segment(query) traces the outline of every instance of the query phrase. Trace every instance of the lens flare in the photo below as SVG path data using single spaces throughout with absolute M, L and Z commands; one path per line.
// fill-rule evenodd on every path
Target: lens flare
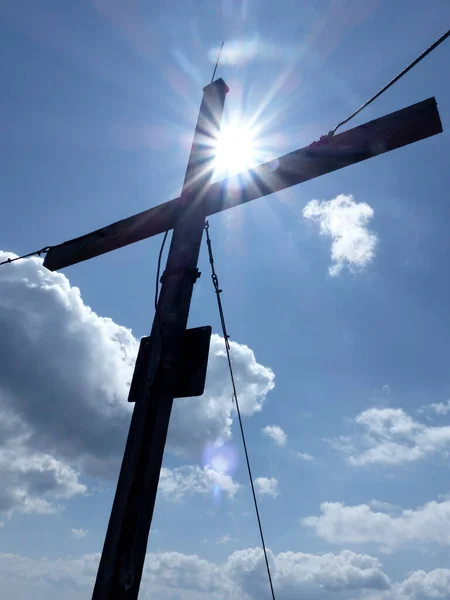
M 219 500 L 221 496 L 221 489 L 219 485 L 220 484 L 215 484 L 212 489 L 214 499 L 217 500 Z
M 203 455 L 203 465 L 213 470 L 218 476 L 213 477 L 218 479 L 211 486 L 211 492 L 215 503 L 220 502 L 222 494 L 222 490 L 221 481 L 224 479 L 220 476 L 226 476 L 229 481 L 229 476 L 236 471 L 238 464 L 238 454 L 234 447 L 229 444 L 224 444 L 221 440 L 213 444 L 206 444 Z
M 236 118 L 228 122 L 223 124 L 216 143 L 214 147 L 215 157 L 214 167 L 216 176 L 227 177 L 235 175 L 246 171 L 262 162 L 264 157 L 261 150 L 259 137 L 256 129 L 247 124 L 243 124 Z
M 230 475 L 236 471 L 238 464 L 238 455 L 236 450 L 232 445 L 224 443 L 223 440 L 219 440 L 214 443 L 209 443 L 205 446 L 203 454 L 203 465 L 215 472 L 214 479 L 211 483 L 211 493 L 214 504 L 220 504 L 222 497 L 222 482 L 229 481 Z
M 208 466 L 218 473 L 225 475 L 230 475 L 234 473 L 238 465 L 238 456 L 234 447 L 229 444 L 226 444 L 219 441 L 213 444 L 207 444 L 204 450 L 203 457 L 203 462 L 204 466 Z

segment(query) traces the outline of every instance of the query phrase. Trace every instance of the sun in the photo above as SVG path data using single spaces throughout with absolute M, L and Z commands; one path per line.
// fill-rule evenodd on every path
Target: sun
M 251 127 L 237 123 L 230 123 L 222 128 L 215 147 L 215 157 L 214 168 L 216 175 L 232 176 L 232 175 L 244 172 L 258 164 L 259 153 L 257 141 L 256 137 Z

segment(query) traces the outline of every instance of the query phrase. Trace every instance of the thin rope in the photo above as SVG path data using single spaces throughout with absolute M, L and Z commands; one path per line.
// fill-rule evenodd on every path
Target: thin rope
M 212 275 L 211 275 L 216 295 L 223 335 L 224 339 L 233 393 L 233 398 L 235 402 L 247 466 L 258 524 L 259 530 L 270 587 L 272 599 L 275 600 L 275 596 L 265 543 L 264 538 L 262 525 L 255 491 L 247 446 L 241 416 L 233 369 L 230 354 L 230 349 L 229 336 L 227 332 L 223 308 L 220 294 L 223 292 L 219 287 L 218 277 L 215 270 L 214 261 L 209 230 L 209 222 L 207 221 L 205 225 L 206 239 Z
M 39 256 L 44 253 L 46 253 L 50 251 L 51 247 L 49 246 L 37 251 L 21 256 L 14 258 L 9 258 L 4 261 L 0 263 L 0 266 L 7 264 L 9 264 L 18 260 L 20 260 L 34 256 Z
M 334 129 L 329 132 L 328 136 L 331 137 L 342 125 L 346 124 L 387 90 L 431 52 L 450 36 L 450 30 L 449 30 L 444 34 L 433 44 L 411 63 L 393 79 L 355 111 L 346 119 L 340 122 Z
M 164 235 L 159 252 L 157 266 L 156 275 L 155 294 L 154 299 L 155 317 L 159 334 L 160 342 L 160 360 L 163 353 L 164 338 L 163 333 L 163 329 L 158 305 L 161 265 L 164 248 L 166 243 L 169 231 L 167 230 Z
M 216 73 L 216 72 L 220 59 L 223 47 L 224 47 L 224 40 L 221 45 L 221 47 L 219 51 L 218 56 L 214 70 L 212 75 L 211 82 L 212 84 Z
M 158 309 L 157 307 L 158 303 L 159 291 L 160 277 L 161 265 L 162 257 L 165 245 L 168 235 L 169 231 L 166 231 L 163 238 L 160 249 L 158 259 L 156 275 L 156 281 L 155 290 L 154 303 L 155 311 L 158 315 Z

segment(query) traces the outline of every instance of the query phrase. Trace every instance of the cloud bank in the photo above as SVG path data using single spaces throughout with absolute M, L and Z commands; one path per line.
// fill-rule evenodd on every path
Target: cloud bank
M 0 510 L 10 516 L 14 511 L 47 513 L 60 510 L 59 500 L 87 492 L 80 478 L 87 475 L 115 480 L 118 474 L 132 409 L 126 400 L 139 342 L 130 330 L 98 315 L 84 304 L 79 289 L 72 286 L 64 274 L 45 270 L 41 259 L 31 258 L 4 266 L 0 271 L 0 468 Z M 235 414 L 222 337 L 213 334 L 205 394 L 198 398 L 177 399 L 174 404 L 167 444 L 168 451 L 200 463 L 205 443 L 231 439 L 231 428 Z M 232 354 L 242 413 L 249 416 L 262 410 L 267 395 L 274 386 L 274 374 L 270 369 L 258 363 L 251 348 L 231 341 Z M 198 478 L 220 478 L 231 496 L 237 484 L 212 470 L 200 472 L 191 467 L 192 471 L 183 473 L 198 491 Z M 0 261 L 13 254 L 0 252 Z M 171 477 L 180 479 L 182 474 L 175 470 Z
M 161 600 L 252 600 L 268 598 L 268 587 L 263 554 L 260 549 L 250 548 L 234 552 L 220 565 L 195 556 L 172 552 L 148 554 L 143 575 L 140 597 Z M 274 585 L 278 600 L 297 600 L 300 596 L 313 600 L 325 600 L 331 597 L 344 600 L 360 599 L 363 594 L 375 594 L 389 590 L 391 586 L 389 578 L 383 573 L 381 563 L 371 556 L 346 551 L 339 554 L 316 555 L 290 552 L 274 555 L 269 550 L 269 557 L 272 567 Z M 64 596 L 57 596 L 64 600 L 81 600 L 91 593 L 99 557 L 96 553 L 75 559 L 42 560 L 4 554 L 0 558 L 0 580 L 5 600 L 12 600 L 28 592 L 36 600 L 52 597 L 64 586 Z

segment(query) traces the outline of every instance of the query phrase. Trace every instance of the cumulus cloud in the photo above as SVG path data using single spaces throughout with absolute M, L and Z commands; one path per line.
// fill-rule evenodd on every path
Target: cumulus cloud
M 448 599 L 450 586 L 450 569 L 438 569 L 429 572 L 421 571 L 411 572 L 405 580 L 392 583 L 383 571 L 381 561 L 369 555 L 355 553 L 348 550 L 335 554 L 314 555 L 305 553 L 285 552 L 275 555 L 268 551 L 276 593 L 279 600 L 297 600 L 300 596 L 313 600 L 328 600 L 331 596 L 339 600 L 423 600 L 431 598 Z M 140 597 L 158 600 L 253 600 L 268 597 L 267 581 L 262 550 L 249 548 L 232 553 L 223 563 L 214 563 L 196 556 L 172 552 L 148 553 L 144 569 Z M 59 597 L 63 600 L 84 600 L 92 591 L 100 554 L 87 554 L 78 558 L 40 559 L 11 554 L 0 554 L 0 584 L 4 600 L 24 600 L 32 596 L 36 600 L 46 600 L 51 597 Z
M 341 544 L 375 544 L 384 550 L 392 550 L 412 543 L 437 544 L 444 546 L 450 545 L 450 500 L 440 502 L 432 501 L 416 509 L 407 509 L 395 514 L 396 508 L 389 505 L 383 509 L 380 503 L 377 511 L 372 501 L 372 507 L 367 504 L 348 506 L 338 502 L 324 502 L 320 508 L 321 512 L 320 516 L 311 516 L 301 520 L 302 524 L 307 527 L 313 528 L 318 536 L 330 543 Z
M 260 477 L 255 479 L 254 484 L 256 491 L 261 495 L 266 495 L 274 498 L 278 497 L 279 493 L 278 484 L 278 480 L 275 478 Z
M 72 496 L 85 493 L 87 489 L 85 485 L 79 482 L 77 473 L 66 464 L 60 462 L 48 454 L 25 451 L 19 440 L 17 444 L 9 443 L 2 451 L 0 455 L 0 471 L 2 479 L 2 484 L 0 490 L 0 511 L 9 517 L 15 512 L 49 514 L 57 512 L 61 509 L 60 505 L 54 503 L 54 499 L 70 498 Z
M 262 431 L 266 435 L 273 440 L 276 445 L 280 447 L 285 446 L 287 443 L 288 437 L 282 428 L 276 425 L 269 425 L 264 427 Z
M 212 334 L 205 393 L 201 397 L 176 399 L 173 409 L 169 429 L 168 448 L 179 455 L 197 458 L 201 456 L 206 443 L 214 443 L 218 440 L 225 441 L 231 439 L 231 427 L 235 413 L 223 339 L 218 335 Z M 253 352 L 248 346 L 231 341 L 231 354 L 236 384 L 239 394 L 239 402 L 242 416 L 250 416 L 261 411 L 268 394 L 274 387 L 274 373 L 268 368 L 258 363 Z
M 332 276 L 340 274 L 346 265 L 350 270 L 360 269 L 366 266 L 373 260 L 376 251 L 377 235 L 366 228 L 373 215 L 373 209 L 366 203 L 357 203 L 351 195 L 340 195 L 329 201 L 323 201 L 313 200 L 308 203 L 303 210 L 304 218 L 317 222 L 320 226 L 320 234 L 328 236 L 332 239 L 331 252 L 332 264 L 328 271 Z
M 118 446 L 123 445 L 130 416 L 130 409 L 127 402 L 127 392 L 139 343 L 129 330 L 116 324 L 110 319 L 100 317 L 83 303 L 79 289 L 71 286 L 64 274 L 50 272 L 44 268 L 40 259 L 31 258 L 3 268 L 0 272 L 1 295 L 0 301 L 0 400 L 2 409 L 10 416 L 3 439 L 21 436 L 25 451 L 45 452 L 76 464 L 79 470 L 92 475 L 107 474 L 113 462 L 116 468 Z
M 355 420 L 356 425 L 362 427 L 364 431 L 363 435 L 353 437 L 343 436 L 328 441 L 334 448 L 347 454 L 347 459 L 353 466 L 363 466 L 371 464 L 399 465 L 414 462 L 439 452 L 447 452 L 450 447 L 450 426 L 431 426 L 414 419 L 401 408 L 371 408 L 360 413 Z
M 398 597 L 409 600 L 424 600 L 434 598 L 446 599 L 450 598 L 450 569 L 437 569 L 430 572 L 426 572 L 421 570 L 411 573 L 407 579 L 398 586 Z
M 260 549 L 249 548 L 232 553 L 222 564 L 216 564 L 196 556 L 177 553 L 148 553 L 144 569 L 140 597 L 158 600 L 207 600 L 254 600 L 269 597 L 263 553 Z M 300 597 L 316 600 L 326 600 L 330 597 L 347 600 L 373 597 L 391 588 L 390 579 L 383 573 L 380 561 L 368 555 L 345 551 L 338 554 L 315 555 L 302 553 L 286 552 L 275 555 L 269 551 L 269 559 L 272 567 L 274 587 L 279 600 L 296 600 Z M 42 600 L 59 595 L 62 584 L 64 588 L 64 599 L 81 600 L 91 592 L 100 555 L 84 555 L 78 559 L 33 559 L 4 553 L 0 558 L 0 582 L 2 586 L 2 597 L 6 600 L 32 596 L 36 600 Z
M 165 496 L 175 500 L 180 500 L 188 496 L 198 494 L 203 495 L 210 494 L 217 486 L 230 497 L 233 498 L 241 486 L 233 481 L 232 477 L 223 473 L 218 472 L 208 466 L 202 468 L 198 466 L 188 465 L 172 469 L 162 468 L 160 476 L 159 489 Z
M 87 535 L 88 531 L 84 529 L 81 529 L 73 528 L 70 530 L 73 537 L 77 539 L 81 539 L 85 537 Z
M 58 509 L 52 500 L 84 493 L 86 488 L 79 478 L 85 475 L 115 479 L 118 473 L 132 408 L 126 400 L 139 342 L 129 330 L 97 314 L 84 304 L 79 290 L 61 273 L 53 273 L 44 268 L 41 259 L 31 258 L 3 267 L 0 271 L 0 444 L 0 476 L 2 480 L 0 495 L 0 511 L 51 512 Z M 235 413 L 222 337 L 213 335 L 206 390 L 203 397 L 177 400 L 174 405 L 167 444 L 168 450 L 199 461 L 206 443 L 229 439 Z M 270 369 L 258 363 L 251 348 L 231 341 L 231 349 L 243 415 L 249 416 L 262 410 L 267 394 L 274 386 L 274 374 Z M 15 255 L 0 252 L 0 261 Z

